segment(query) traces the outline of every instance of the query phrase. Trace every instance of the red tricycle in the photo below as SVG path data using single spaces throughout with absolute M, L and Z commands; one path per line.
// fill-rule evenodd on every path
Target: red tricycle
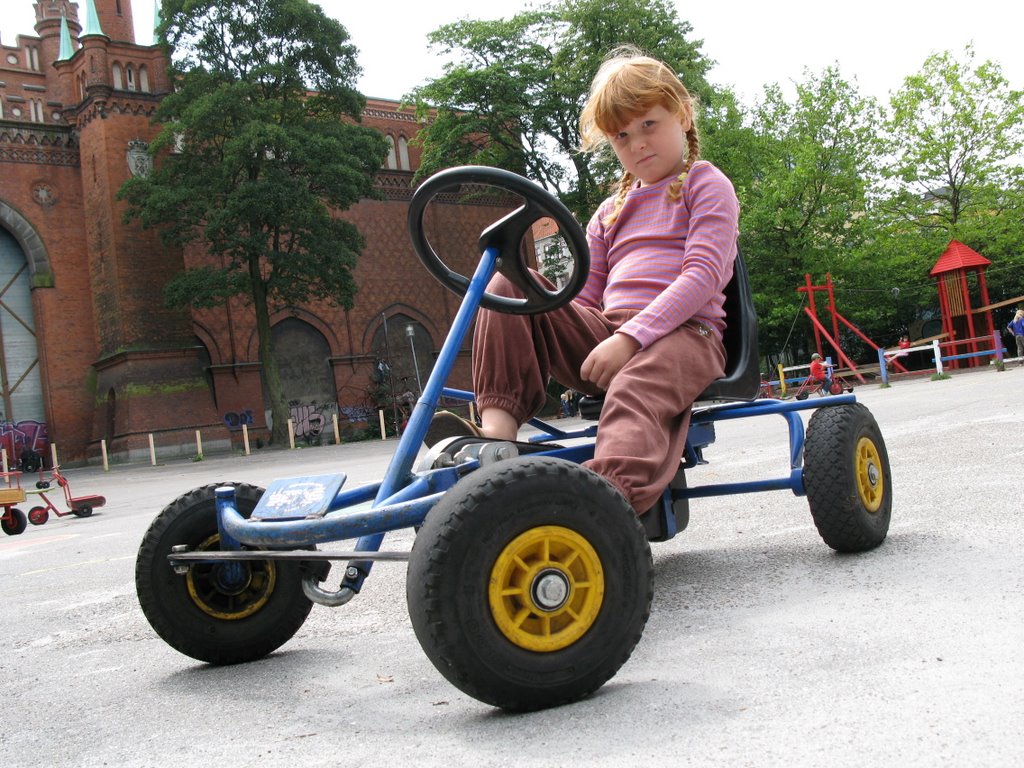
M 50 479 L 44 479 L 42 471 L 34 489 L 28 489 L 27 493 L 31 493 L 37 495 L 45 502 L 45 506 L 40 505 L 34 506 L 29 510 L 28 521 L 35 525 L 41 525 L 47 522 L 50 511 L 59 517 L 73 514 L 78 517 L 87 517 L 91 515 L 94 508 L 105 505 L 105 497 L 98 495 L 72 496 L 68 481 L 61 473 L 58 466 L 54 466 L 50 471 Z M 69 511 L 60 511 L 49 499 L 46 492 L 51 486 L 51 482 L 56 482 L 63 491 Z

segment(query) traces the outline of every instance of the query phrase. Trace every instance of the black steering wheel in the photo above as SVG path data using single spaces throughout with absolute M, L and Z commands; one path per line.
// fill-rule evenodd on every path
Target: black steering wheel
M 485 185 L 514 193 L 523 199 L 523 205 L 488 227 L 481 233 L 479 244 L 481 252 L 490 247 L 498 250 L 496 270 L 521 290 L 525 298 L 506 297 L 484 292 L 480 303 L 481 307 L 512 314 L 532 314 L 553 310 L 569 302 L 584 286 L 590 267 L 589 251 L 583 230 L 566 207 L 552 195 L 531 181 L 506 170 L 481 166 L 464 166 L 441 171 L 420 185 L 413 196 L 408 213 L 409 234 L 414 248 L 426 267 L 443 285 L 459 295 L 465 295 L 470 283 L 469 278 L 449 268 L 433 249 L 425 235 L 423 218 L 427 205 L 438 195 L 468 184 Z M 548 216 L 555 221 L 567 243 L 572 259 L 572 278 L 562 289 L 552 290 L 538 281 L 537 275 L 529 269 L 521 243 L 535 222 Z

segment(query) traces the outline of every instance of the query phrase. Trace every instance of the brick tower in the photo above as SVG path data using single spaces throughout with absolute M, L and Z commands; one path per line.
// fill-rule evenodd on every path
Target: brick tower
M 162 95 L 168 91 L 165 62 L 158 48 L 135 45 L 130 0 L 86 0 L 80 51 L 55 66 L 63 78 L 68 69 L 80 87 L 79 101 L 65 111 L 69 122 L 77 128 L 82 170 L 83 214 L 97 344 L 96 399 L 92 435 L 105 437 L 116 454 L 137 454 L 148 450 L 148 435 L 167 445 L 188 444 L 195 429 L 202 429 L 211 441 L 227 441 L 227 433 L 216 413 L 202 369 L 189 313 L 165 308 L 161 287 L 184 266 L 181 253 L 162 246 L 157 232 L 122 220 L 125 207 L 115 196 L 130 174 L 147 174 L 152 162 L 145 148 L 156 130 L 150 121 Z

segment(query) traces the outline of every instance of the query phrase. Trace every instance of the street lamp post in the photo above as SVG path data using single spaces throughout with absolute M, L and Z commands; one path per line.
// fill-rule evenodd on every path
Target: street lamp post
M 415 333 L 415 327 L 411 324 L 406 324 L 406 335 L 408 336 L 412 353 L 414 367 L 419 394 L 422 396 L 422 387 L 419 369 L 416 355 L 414 339 Z

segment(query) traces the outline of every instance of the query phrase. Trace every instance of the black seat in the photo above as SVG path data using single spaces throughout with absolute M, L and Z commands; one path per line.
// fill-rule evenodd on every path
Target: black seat
M 696 401 L 730 400 L 737 401 L 753 400 L 757 397 L 761 381 L 757 337 L 758 325 L 747 270 L 741 253 L 737 250 L 732 277 L 724 290 L 725 301 L 726 329 L 722 338 L 726 354 L 725 375 L 715 381 L 700 394 Z M 580 414 L 584 419 L 598 420 L 604 397 L 584 397 L 580 403 Z
M 756 398 L 760 387 L 760 365 L 757 338 L 758 326 L 748 274 L 741 253 L 737 250 L 733 275 L 724 291 L 725 301 L 724 305 L 727 326 L 723 338 L 726 355 L 725 375 L 712 383 L 697 399 L 701 401 L 718 400 L 752 400 Z

